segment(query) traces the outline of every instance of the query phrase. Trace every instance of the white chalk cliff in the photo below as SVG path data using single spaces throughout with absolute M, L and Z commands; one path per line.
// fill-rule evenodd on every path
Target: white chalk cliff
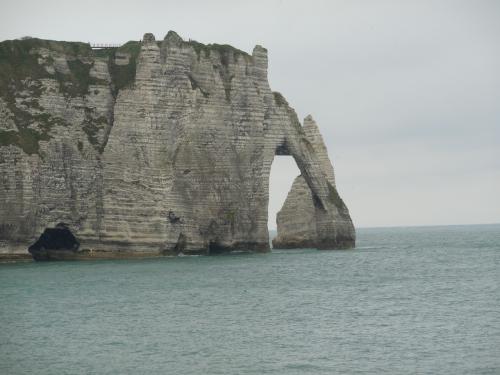
M 146 34 L 141 42 L 130 42 L 118 48 L 95 51 L 87 44 L 28 39 L 0 42 L 0 253 L 26 253 L 28 248 L 43 253 L 40 259 L 51 258 L 51 251 L 69 250 L 73 253 L 125 256 L 192 254 L 210 254 L 235 250 L 269 251 L 267 222 L 269 173 L 275 154 L 292 155 L 301 171 L 278 218 L 278 237 L 274 243 L 280 247 L 311 246 L 326 249 L 354 247 L 355 232 L 346 207 L 337 193 L 332 167 L 316 123 L 308 116 L 303 127 L 282 95 L 270 89 L 267 77 L 267 49 L 256 45 L 251 55 L 227 45 L 205 45 L 192 41 L 186 42 L 171 30 L 162 42 L 157 42 L 152 34 Z M 57 239 L 57 230 L 72 234 Z M 67 247 L 66 240 L 76 242 Z

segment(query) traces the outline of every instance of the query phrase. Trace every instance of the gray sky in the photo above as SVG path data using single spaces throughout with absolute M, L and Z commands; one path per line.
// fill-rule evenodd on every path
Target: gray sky
M 356 226 L 385 226 L 483 223 L 500 222 L 500 1 L 476 0 L 312 1 L 269 0 L 265 1 L 138 1 L 54 1 L 0 0 L 0 40 L 16 38 L 27 35 L 50 39 L 113 43 L 140 39 L 145 32 L 152 32 L 160 40 L 171 28 L 184 37 L 207 43 L 227 43 L 250 52 L 256 43 L 269 49 L 269 78 L 272 89 L 282 92 L 301 118 L 311 113 L 320 126 L 336 171 L 338 189 L 348 206 Z M 275 217 L 298 171 L 291 157 L 278 157 L 273 164 L 270 197 L 270 228 L 275 227 Z

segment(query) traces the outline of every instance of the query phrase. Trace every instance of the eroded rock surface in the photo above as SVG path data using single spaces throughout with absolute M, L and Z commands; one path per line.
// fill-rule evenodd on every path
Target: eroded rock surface
M 330 220 L 334 223 L 333 227 L 334 233 L 326 233 L 318 227 L 318 219 L 322 219 L 323 209 L 319 207 L 317 202 L 312 193 L 305 178 L 301 175 L 296 178 L 282 208 L 277 215 L 277 235 L 273 240 L 273 248 L 308 248 L 331 249 L 346 249 L 355 247 L 355 231 L 347 208 L 337 192 L 335 184 L 334 170 L 325 145 L 316 123 L 310 115 L 304 119 L 304 132 L 307 139 L 316 153 L 316 165 L 312 168 L 322 170 L 330 190 L 329 200 L 331 204 L 328 209 Z M 323 225 L 320 221 L 319 226 Z
M 314 205 L 315 236 L 334 247 L 342 243 L 341 239 L 354 233 L 341 219 L 338 197 L 332 175 L 322 167 L 325 163 L 324 156 L 281 94 L 271 91 L 267 78 L 267 50 L 257 45 L 251 55 L 227 45 L 204 45 L 193 41 L 185 42 L 174 32 L 169 32 L 163 41 L 156 41 L 152 34 L 146 34 L 141 42 L 130 42 L 116 49 L 92 50 L 88 44 L 49 41 L 34 39 L 0 42 L 0 253 L 25 252 L 46 229 L 63 222 L 79 242 L 78 251 L 143 255 L 205 254 L 234 250 L 269 251 L 267 219 L 269 172 L 276 153 L 292 155 L 298 164 Z

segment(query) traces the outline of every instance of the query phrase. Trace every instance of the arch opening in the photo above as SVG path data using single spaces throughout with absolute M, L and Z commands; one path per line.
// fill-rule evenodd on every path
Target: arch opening
M 272 240 L 277 234 L 277 214 L 282 208 L 295 180 L 301 173 L 293 157 L 286 154 L 281 154 L 277 152 L 273 160 L 269 177 L 269 186 L 268 190 L 269 194 L 268 209 L 268 227 L 270 238 L 270 245 L 272 248 Z

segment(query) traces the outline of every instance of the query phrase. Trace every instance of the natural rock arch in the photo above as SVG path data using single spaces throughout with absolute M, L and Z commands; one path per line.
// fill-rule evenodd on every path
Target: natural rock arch
M 333 168 L 328 156 L 327 150 L 317 124 L 309 114 L 304 120 L 304 126 L 301 126 L 294 111 L 289 107 L 286 109 L 289 119 L 284 139 L 275 149 L 275 155 L 289 155 L 293 157 L 301 173 L 296 179 L 282 209 L 277 216 L 277 236 L 273 241 L 273 248 L 283 248 L 311 247 L 325 249 L 352 248 L 355 243 L 355 231 L 347 208 L 336 190 Z
M 296 161 L 301 173 L 295 180 L 282 208 L 277 215 L 277 236 L 273 240 L 273 248 L 293 248 L 310 247 L 324 249 L 353 248 L 355 243 L 355 231 L 347 208 L 336 190 L 334 171 L 324 142 L 317 125 L 310 114 L 304 120 L 303 132 L 304 142 L 309 150 L 312 150 L 309 163 L 301 165 Z

